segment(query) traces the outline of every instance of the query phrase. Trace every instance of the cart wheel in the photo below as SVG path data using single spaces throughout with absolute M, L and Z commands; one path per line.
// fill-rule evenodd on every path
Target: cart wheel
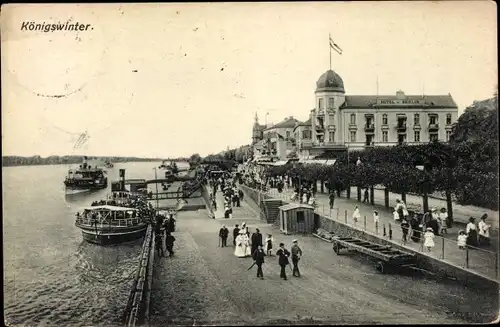
M 333 247 L 334 253 L 335 251 L 335 254 L 339 255 L 340 253 L 340 248 L 338 244 L 335 244 Z
M 381 273 L 385 273 L 385 269 L 386 269 L 385 265 L 383 261 L 378 261 L 376 265 L 376 270 Z

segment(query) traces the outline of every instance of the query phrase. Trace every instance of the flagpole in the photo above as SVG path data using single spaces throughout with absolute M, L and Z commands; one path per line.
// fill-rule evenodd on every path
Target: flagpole
M 332 55 L 331 57 L 332 53 L 331 52 L 332 48 L 330 44 L 331 36 L 330 32 L 329 35 L 329 51 L 330 67 L 330 71 L 332 68 Z

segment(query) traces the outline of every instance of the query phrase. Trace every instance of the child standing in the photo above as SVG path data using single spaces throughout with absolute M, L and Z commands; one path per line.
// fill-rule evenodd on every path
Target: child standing
M 376 211 L 373 211 L 373 217 L 374 221 L 375 229 L 378 230 L 379 222 L 379 216 L 378 211 L 374 210 Z
M 407 240 L 407 237 L 409 230 L 410 225 L 406 219 L 407 218 L 403 218 L 401 223 L 402 233 L 402 238 L 403 244 L 406 244 Z
M 399 221 L 400 217 L 398 211 L 397 212 L 397 207 L 395 207 L 393 213 L 393 217 L 396 222 Z
M 424 247 L 428 247 L 427 248 L 430 253 L 431 249 L 435 246 L 434 240 L 434 236 L 433 229 L 429 227 L 425 233 L 424 234 Z
M 273 247 L 273 238 L 271 234 L 268 234 L 268 235 L 265 240 L 265 244 L 264 246 L 266 254 L 266 255 L 270 256 L 272 255 L 272 251 L 271 251 Z
M 464 249 L 466 248 L 467 236 L 463 230 L 461 230 L 457 238 L 457 242 L 459 249 L 463 250 Z

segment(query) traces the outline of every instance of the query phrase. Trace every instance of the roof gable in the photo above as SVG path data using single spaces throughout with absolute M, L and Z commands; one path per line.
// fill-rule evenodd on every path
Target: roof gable
M 293 117 L 288 117 L 282 121 L 266 129 L 267 130 L 269 130 L 277 128 L 294 128 L 298 122 L 299 124 L 300 122 L 298 120 Z

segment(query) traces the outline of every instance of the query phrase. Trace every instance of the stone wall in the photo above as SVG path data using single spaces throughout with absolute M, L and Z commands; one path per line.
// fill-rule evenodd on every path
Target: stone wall
M 155 234 L 154 236 L 152 225 L 149 224 L 143 243 L 140 260 L 138 264 L 138 271 L 133 283 L 129 298 L 124 314 L 124 322 L 127 327 L 132 327 L 142 324 L 149 319 L 150 296 L 151 292 L 152 279 L 154 256 L 154 250 Z

